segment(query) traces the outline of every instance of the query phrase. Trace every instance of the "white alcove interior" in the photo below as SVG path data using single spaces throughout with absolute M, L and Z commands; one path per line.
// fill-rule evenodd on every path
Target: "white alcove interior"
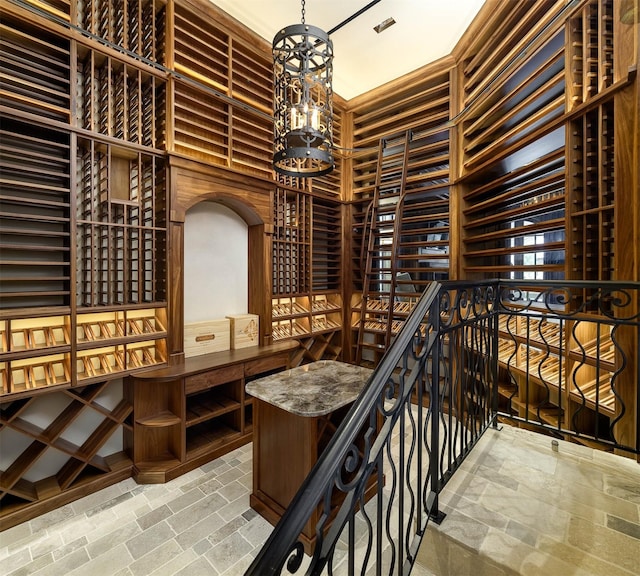
M 217 202 L 204 201 L 195 205 L 187 211 L 184 227 L 184 324 L 220 319 L 230 314 L 245 314 L 248 310 L 248 227 L 246 222 L 233 210 Z

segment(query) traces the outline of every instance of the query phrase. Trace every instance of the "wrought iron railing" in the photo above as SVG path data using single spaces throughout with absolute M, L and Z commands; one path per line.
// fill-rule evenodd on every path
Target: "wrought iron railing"
M 640 363 L 640 283 L 500 281 L 496 306 L 499 322 L 494 336 L 498 365 L 497 391 L 499 415 L 526 426 L 533 426 L 563 438 L 588 444 L 595 443 L 602 448 L 638 454 L 640 449 L 640 427 L 637 422 L 640 411 Z
M 480 283 L 435 283 L 428 287 L 306 480 L 246 574 L 262 576 L 281 573 L 332 574 L 409 574 L 429 520 L 442 521 L 438 503 L 439 493 L 484 432 L 502 418 L 567 439 L 639 453 L 639 397 L 640 283 L 625 283 L 488 281 Z M 299 536 L 312 514 L 319 510 L 312 556 L 305 555 Z

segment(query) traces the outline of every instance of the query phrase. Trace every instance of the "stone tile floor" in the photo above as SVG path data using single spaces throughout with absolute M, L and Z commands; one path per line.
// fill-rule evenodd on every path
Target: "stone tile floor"
M 507 427 L 500 431 L 489 430 L 441 495 L 441 504 L 448 516 L 440 527 L 430 529 L 412 574 L 447 576 L 509 576 L 517 574 L 536 576 L 627 576 L 640 574 L 640 464 L 561 441 L 558 453 L 551 450 L 549 438 Z M 0 534 L 0 574 L 8 576 L 148 576 L 242 575 L 271 531 L 271 526 L 249 507 L 252 458 L 250 444 L 164 485 L 137 485 L 131 478 Z
M 432 572 L 441 576 L 640 576 L 640 465 L 635 461 L 559 440 L 556 452 L 549 437 L 506 426 L 500 431 L 489 429 L 440 495 L 440 506 L 448 514 L 439 528 L 431 523 L 417 559 Z

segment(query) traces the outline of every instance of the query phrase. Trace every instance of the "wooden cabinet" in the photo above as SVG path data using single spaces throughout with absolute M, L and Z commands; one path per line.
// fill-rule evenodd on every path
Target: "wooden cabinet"
M 245 393 L 246 381 L 289 367 L 289 355 L 297 347 L 298 343 L 289 341 L 268 346 L 246 348 L 203 355 L 186 359 L 182 362 L 165 368 L 141 372 L 128 378 L 126 394 L 133 405 L 135 417 L 132 431 L 127 433 L 127 443 L 133 453 L 136 480 L 142 483 L 162 483 L 197 467 L 250 441 L 252 437 L 254 399 Z

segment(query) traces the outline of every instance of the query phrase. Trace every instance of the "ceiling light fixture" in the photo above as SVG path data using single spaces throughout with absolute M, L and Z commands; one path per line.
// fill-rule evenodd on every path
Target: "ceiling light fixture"
M 302 23 L 286 27 L 276 34 L 272 43 L 274 64 L 274 142 L 273 165 L 275 171 L 288 176 L 301 177 L 321 176 L 332 171 L 334 166 L 332 134 L 333 115 L 332 102 L 332 74 L 333 46 L 328 34 L 319 28 L 305 24 L 305 0 L 301 0 Z
M 391 26 L 396 23 L 396 22 L 393 17 L 389 17 L 372 28 L 378 33 L 378 34 L 385 30 Z

